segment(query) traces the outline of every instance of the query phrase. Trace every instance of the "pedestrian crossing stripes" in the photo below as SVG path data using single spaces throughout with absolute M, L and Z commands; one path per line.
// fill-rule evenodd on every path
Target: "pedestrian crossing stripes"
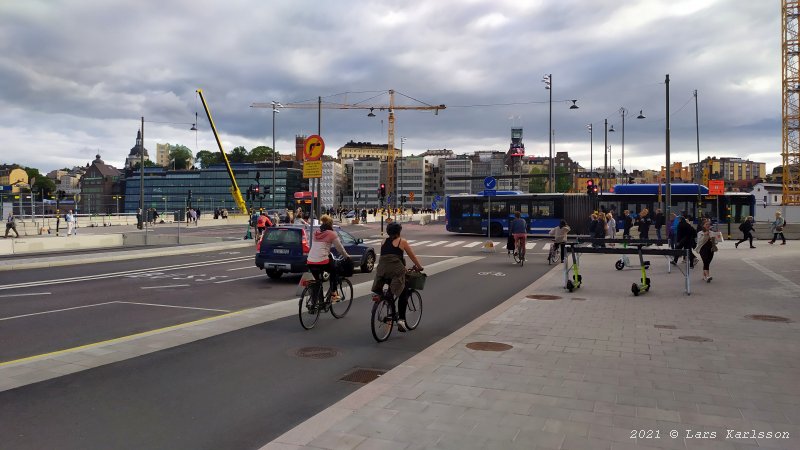
M 407 240 L 408 243 L 418 247 L 422 246 L 429 247 L 439 247 L 452 248 L 456 247 L 469 248 L 473 248 L 477 246 L 482 246 L 486 241 L 484 240 L 471 242 L 462 240 L 454 241 L 450 241 L 444 240 L 440 241 L 422 240 L 424 241 Z M 385 239 L 366 239 L 362 242 L 367 245 L 377 245 L 382 243 Z M 504 242 L 492 241 L 495 248 L 508 250 L 507 246 Z M 526 242 L 526 250 L 531 250 L 535 249 L 537 242 Z M 542 245 L 547 248 L 547 242 Z

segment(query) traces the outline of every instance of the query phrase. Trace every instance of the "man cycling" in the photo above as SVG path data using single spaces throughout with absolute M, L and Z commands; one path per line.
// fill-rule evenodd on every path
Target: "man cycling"
M 521 218 L 521 214 L 518 210 L 514 212 L 515 218 L 509 228 L 509 232 L 514 238 L 515 248 L 518 249 L 520 260 L 525 261 L 525 249 L 527 234 L 527 224 L 525 220 Z M 516 249 L 515 253 L 517 253 Z
M 565 242 L 567 241 L 567 235 L 571 229 L 567 224 L 565 220 L 561 220 L 559 226 L 554 228 L 550 230 L 549 235 L 554 237 L 554 241 L 551 250 L 551 254 L 557 254 L 562 263 L 563 259 L 558 252 L 559 248 L 563 247 Z
M 395 299 L 399 297 L 398 308 L 399 319 L 397 323 L 399 331 L 406 332 L 406 326 L 405 321 L 409 291 L 405 286 L 405 279 L 406 271 L 404 253 L 408 254 L 417 269 L 422 272 L 423 267 L 408 242 L 400 236 L 402 229 L 402 224 L 393 221 L 385 228 L 389 237 L 383 243 L 374 281 L 371 289 L 374 294 L 373 300 L 379 300 L 382 293 L 385 280 L 391 280 L 389 288 Z

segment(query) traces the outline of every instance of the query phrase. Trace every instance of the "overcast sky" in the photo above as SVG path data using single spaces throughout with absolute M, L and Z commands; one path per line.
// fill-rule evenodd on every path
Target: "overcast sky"
M 657 169 L 665 163 L 666 75 L 670 76 L 671 161 L 697 161 L 694 90 L 698 90 L 700 156 L 737 156 L 765 162 L 769 171 L 781 162 L 781 13 L 779 1 L 727 0 L 410 0 L 403 1 L 211 0 L 116 1 L 112 0 L 29 0 L 0 2 L 0 163 L 18 163 L 44 170 L 86 164 L 99 152 L 106 162 L 121 168 L 145 116 L 145 145 L 154 158 L 156 143 L 184 144 L 193 150 L 217 148 L 195 90 L 203 89 L 225 149 L 272 144 L 272 112 L 249 107 L 252 103 L 276 100 L 287 104 L 311 101 L 388 105 L 388 89 L 396 90 L 398 105 L 446 104 L 444 111 L 396 111 L 396 135 L 406 137 L 406 153 L 445 148 L 461 153 L 477 150 L 508 150 L 511 126 L 523 126 L 527 155 L 548 155 L 548 94 L 541 80 L 544 74 L 553 74 L 552 125 L 555 151 L 565 151 L 588 168 L 591 138 L 586 124 L 594 123 L 594 168 L 603 164 L 604 119 L 618 131 L 609 135 L 610 162 L 617 166 L 621 153 L 621 106 L 630 110 L 625 123 L 625 169 Z M 366 110 L 322 110 L 322 134 L 330 154 L 350 140 L 387 143 L 387 112 L 375 111 L 376 117 L 368 119 Z M 284 109 L 276 117 L 276 148 L 283 153 L 294 152 L 294 135 L 317 132 L 317 110 Z M 188 130 L 200 112 L 199 132 Z M 575 98 L 580 109 L 569 110 L 570 100 Z M 641 109 L 647 119 L 636 120 Z

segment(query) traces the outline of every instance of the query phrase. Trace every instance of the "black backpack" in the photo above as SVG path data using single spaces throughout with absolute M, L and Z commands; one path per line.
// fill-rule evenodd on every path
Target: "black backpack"
M 745 229 L 745 222 L 743 222 L 739 225 L 739 229 L 740 231 L 744 231 Z

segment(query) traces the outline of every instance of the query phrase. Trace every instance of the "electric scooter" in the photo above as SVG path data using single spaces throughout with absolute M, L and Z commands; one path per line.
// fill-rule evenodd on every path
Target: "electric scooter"
M 644 292 L 648 292 L 651 286 L 651 281 L 646 272 L 647 268 L 649 268 L 649 262 L 644 261 L 642 251 L 641 253 L 642 247 L 641 245 L 638 246 L 639 252 L 639 256 L 641 268 L 641 284 L 633 283 L 631 289 L 634 296 L 638 296 L 639 294 Z

